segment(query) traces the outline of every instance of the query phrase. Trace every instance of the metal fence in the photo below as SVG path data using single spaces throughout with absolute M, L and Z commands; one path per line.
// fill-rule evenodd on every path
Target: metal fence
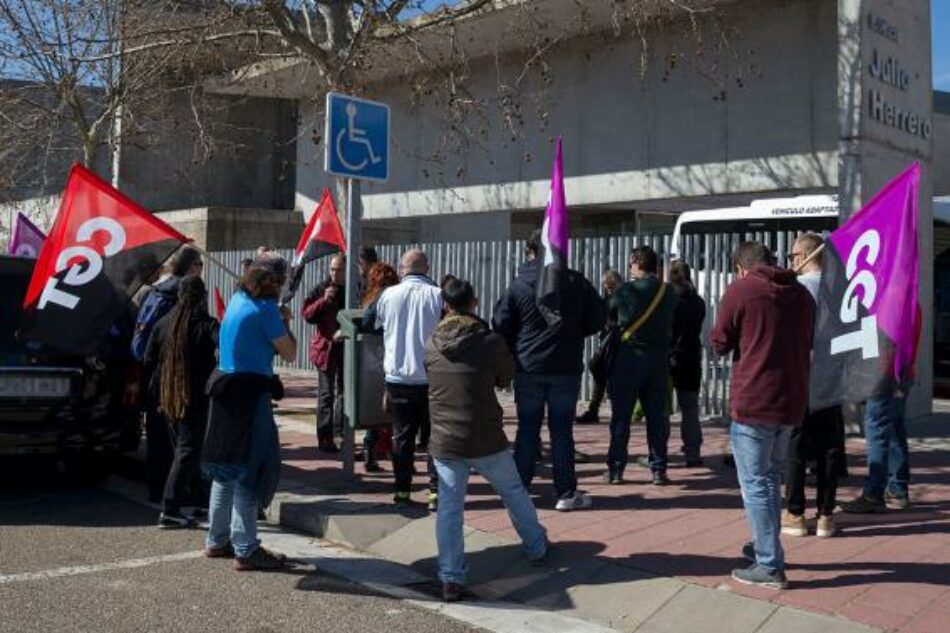
M 524 242 L 515 240 L 397 244 L 375 246 L 380 258 L 395 265 L 404 251 L 413 247 L 423 249 L 429 256 L 432 278 L 437 281 L 442 275 L 450 273 L 471 282 L 478 296 L 480 317 L 489 320 L 494 305 L 514 278 L 523 257 Z M 704 342 L 717 314 L 719 301 L 734 276 L 731 261 L 733 251 L 744 239 L 765 242 L 777 254 L 780 265 L 785 265 L 787 254 L 797 234 L 786 232 L 685 235 L 680 254 L 694 269 L 693 279 L 700 294 L 707 302 L 707 317 L 704 329 Z M 631 235 L 571 239 L 570 265 L 599 287 L 601 272 L 610 267 L 625 276 L 629 251 L 637 245 L 650 245 L 660 255 L 664 272 L 668 270 L 671 256 L 671 235 Z M 706 351 L 703 358 L 700 404 L 705 415 L 724 415 L 727 405 L 730 364 L 728 359 L 717 358 Z M 306 294 L 328 275 L 329 260 L 325 258 L 310 264 L 306 268 L 300 290 L 289 307 L 299 315 Z M 296 331 L 300 343 L 295 363 L 279 362 L 282 367 L 304 370 L 312 370 L 307 353 L 312 334 L 312 327 L 298 324 Z M 210 293 L 217 287 L 226 301 L 234 293 L 234 279 L 215 265 L 205 268 Z M 239 272 L 241 259 L 255 255 L 253 251 L 213 252 L 230 271 Z M 589 398 L 594 384 L 586 372 L 582 388 L 582 399 Z M 594 336 L 585 343 L 585 363 L 593 352 L 594 340 Z M 289 259 L 293 252 L 286 250 L 280 253 Z

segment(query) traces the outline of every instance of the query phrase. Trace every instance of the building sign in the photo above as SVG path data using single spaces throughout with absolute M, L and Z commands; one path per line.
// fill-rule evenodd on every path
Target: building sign
M 868 66 L 869 77 L 873 79 L 867 93 L 867 114 L 871 120 L 924 140 L 929 140 L 933 132 L 932 122 L 927 116 L 906 106 L 899 97 L 910 90 L 914 74 L 906 68 L 896 56 L 883 54 L 875 46 L 872 50 L 872 58 Z M 874 33 L 892 42 L 900 42 L 900 32 L 896 27 L 885 19 L 873 13 L 867 13 L 867 27 Z

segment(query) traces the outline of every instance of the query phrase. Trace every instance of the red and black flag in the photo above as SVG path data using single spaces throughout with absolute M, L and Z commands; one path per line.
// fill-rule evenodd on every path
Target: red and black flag
M 72 168 L 56 219 L 39 255 L 24 301 L 24 309 L 20 332 L 26 338 L 66 352 L 87 356 L 96 349 L 112 325 L 123 313 L 131 297 L 187 239 L 181 234 L 79 164 Z
M 320 203 L 311 218 L 294 252 L 293 266 L 302 266 L 311 261 L 325 256 L 346 251 L 346 245 L 344 236 L 329 189 L 324 189 Z
M 220 291 L 218 287 L 214 287 L 214 295 L 216 311 L 216 317 L 219 322 L 222 322 L 226 311 L 226 304 Z
M 283 303 L 287 303 L 291 300 L 299 286 L 302 279 L 304 266 L 309 262 L 322 257 L 346 251 L 346 244 L 343 232 L 332 197 L 329 189 L 324 189 L 321 200 L 311 217 L 295 249 L 292 264 L 292 269 L 288 285 L 282 299 Z

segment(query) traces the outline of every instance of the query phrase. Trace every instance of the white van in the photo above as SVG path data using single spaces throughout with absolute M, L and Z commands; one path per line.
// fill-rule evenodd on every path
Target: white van
M 672 238 L 671 253 L 672 258 L 681 258 L 685 249 L 684 238 L 693 235 L 736 233 L 740 234 L 751 233 L 786 231 L 790 232 L 807 231 L 822 232 L 837 229 L 839 209 L 837 195 L 805 195 L 797 197 L 756 200 L 749 206 L 685 212 L 679 215 Z

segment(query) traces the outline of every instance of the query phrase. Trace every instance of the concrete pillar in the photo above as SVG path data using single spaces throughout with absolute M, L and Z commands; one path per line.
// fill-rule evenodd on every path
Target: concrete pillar
M 856 211 L 889 181 L 915 160 L 920 160 L 922 167 L 919 207 L 920 275 L 920 302 L 923 313 L 923 326 L 917 368 L 918 382 L 912 392 L 907 415 L 914 417 L 931 413 L 933 380 L 933 227 L 932 196 L 933 110 L 931 80 L 930 0 L 838 0 L 839 192 L 843 220 Z

